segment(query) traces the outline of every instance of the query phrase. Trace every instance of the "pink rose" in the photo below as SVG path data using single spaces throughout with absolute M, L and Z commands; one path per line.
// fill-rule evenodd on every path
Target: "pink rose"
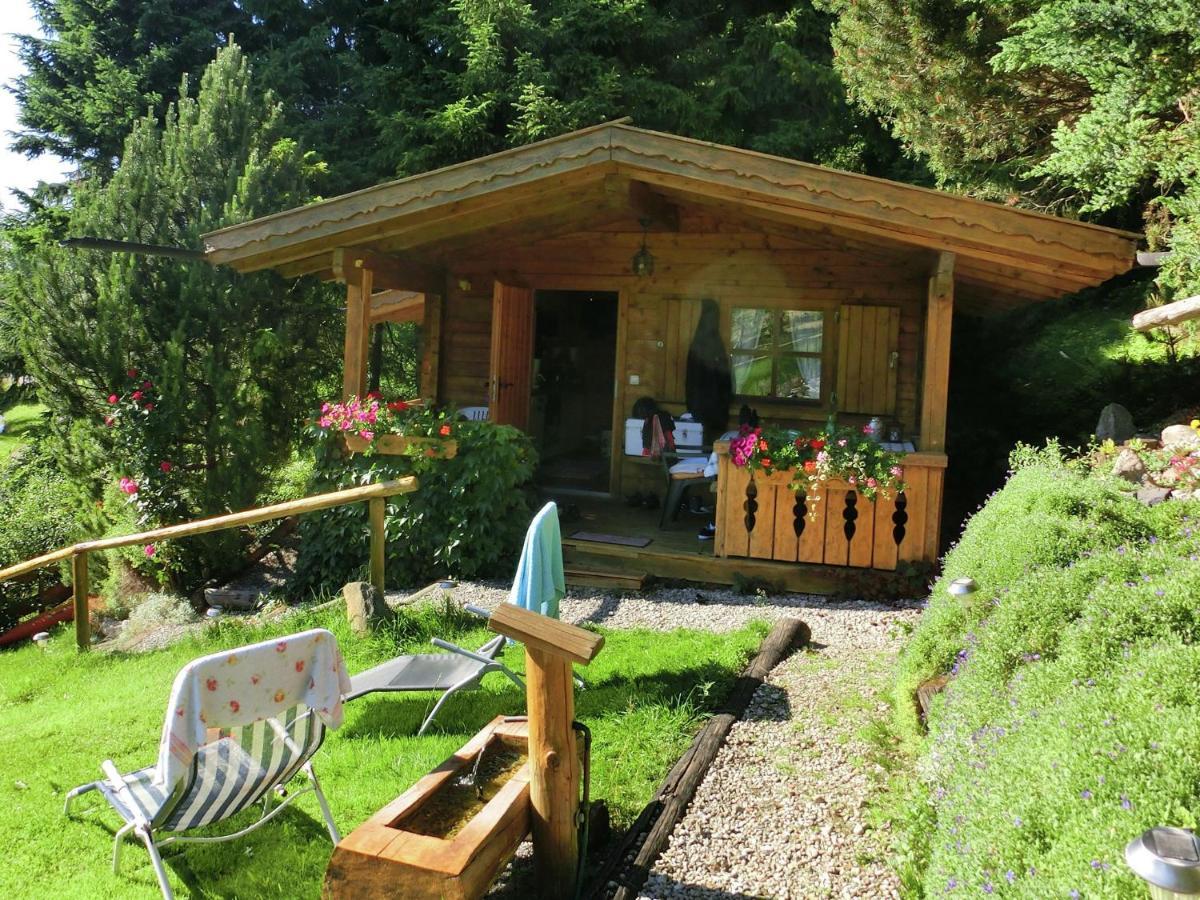
M 903 468 L 898 465 L 891 467 L 889 471 L 892 476 L 900 479 L 903 475 Z
M 160 463 L 159 467 L 163 473 L 168 473 L 173 470 L 173 465 L 168 461 L 165 460 Z
M 154 544 L 147 544 L 144 548 L 144 553 L 148 558 L 153 557 L 156 553 L 156 548 Z
M 878 485 L 877 479 L 870 477 L 866 481 L 867 487 L 872 488 L 876 488 Z
M 110 394 L 107 399 L 108 404 L 113 405 L 117 404 L 119 397 L 115 394 Z
M 132 379 L 137 377 L 139 373 L 136 368 L 131 368 L 127 370 L 127 376 Z
M 134 391 L 131 395 L 132 400 L 137 401 L 141 400 L 143 396 L 142 391 L 138 390 L 139 391 Z

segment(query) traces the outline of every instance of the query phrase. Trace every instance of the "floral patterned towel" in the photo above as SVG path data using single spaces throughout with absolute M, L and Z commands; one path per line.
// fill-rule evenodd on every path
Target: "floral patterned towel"
M 342 720 L 342 695 L 350 690 L 350 680 L 335 637 L 329 630 L 317 629 L 203 657 L 188 664 L 176 675 L 163 730 L 155 780 L 161 786 L 169 790 L 187 773 L 197 749 L 207 742 L 208 729 L 243 726 L 274 717 L 295 706 L 305 704 L 330 728 L 338 728 Z

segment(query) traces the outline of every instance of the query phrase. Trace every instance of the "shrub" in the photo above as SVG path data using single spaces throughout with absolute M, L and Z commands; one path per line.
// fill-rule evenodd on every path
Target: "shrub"
M 1174 502 L 1150 509 L 1127 497 L 1108 479 L 1087 477 L 1048 455 L 1024 455 L 1008 484 L 971 520 L 959 545 L 946 558 L 946 578 L 971 573 L 982 589 L 965 604 L 938 588 L 904 655 L 896 689 L 904 697 L 925 674 L 951 670 L 955 676 L 931 709 L 929 738 L 920 748 L 918 770 L 928 792 L 908 798 L 911 822 L 922 822 L 927 832 L 906 842 L 925 856 L 917 867 L 924 894 L 994 892 L 998 895 L 1140 897 L 1146 888 L 1121 861 L 1124 844 L 1155 823 L 1195 827 L 1200 795 L 1200 619 L 1193 586 L 1200 580 L 1200 504 Z M 904 729 L 912 735 L 911 702 L 897 705 Z
M 459 451 L 453 459 L 436 459 L 423 456 L 343 455 L 336 436 L 328 436 L 319 443 L 311 493 L 324 492 L 415 474 L 419 481 L 418 491 L 388 499 L 386 509 L 387 552 L 386 571 L 389 586 L 407 586 L 436 577 L 507 577 L 532 513 L 530 485 L 536 456 L 529 438 L 515 428 L 483 422 L 458 422 L 454 428 Z M 369 532 L 365 502 L 307 515 L 300 527 L 301 543 L 293 592 L 336 590 L 348 580 L 364 576 L 368 562 Z
M 74 512 L 75 498 L 69 485 L 50 455 L 36 443 L 23 450 L 20 458 L 0 468 L 0 507 L 5 513 L 4 527 L 0 529 L 0 569 L 52 551 L 72 542 L 76 535 Z M 0 630 L 7 629 L 36 608 L 38 591 L 52 580 L 56 573 L 54 569 L 43 569 L 38 576 L 29 581 L 0 583 Z

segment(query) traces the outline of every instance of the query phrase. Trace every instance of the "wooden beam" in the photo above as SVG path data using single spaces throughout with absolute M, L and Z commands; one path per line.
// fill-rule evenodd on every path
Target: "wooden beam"
M 630 212 L 639 220 L 646 220 L 648 228 L 671 231 L 679 231 L 679 211 L 678 207 L 656 192 L 647 183 L 618 176 L 610 176 L 605 183 L 606 192 L 610 195 L 612 208 Z
M 946 421 L 954 292 L 954 274 L 955 254 L 943 251 L 938 256 L 929 280 L 926 322 L 920 437 L 922 451 L 943 452 L 945 448 Z
M 368 270 L 372 273 L 374 286 L 381 289 L 410 291 L 418 293 L 437 293 L 444 289 L 445 273 L 441 267 L 422 264 L 395 254 L 386 254 L 363 248 L 336 248 L 332 255 L 332 269 L 335 279 L 348 284 L 358 279 L 360 271 Z
M 371 268 L 358 269 L 358 278 L 347 281 L 347 310 L 344 348 L 343 401 L 355 396 L 362 397 L 366 392 L 371 323 L 368 299 L 372 294 L 373 272 Z
M 1154 328 L 1171 326 L 1200 317 L 1200 296 L 1194 296 L 1161 306 L 1145 310 L 1136 314 L 1132 320 L 1133 327 L 1140 332 L 1148 331 Z
M 423 322 L 426 294 L 399 290 L 385 290 L 373 294 L 371 299 L 370 316 L 372 325 L 382 322 Z

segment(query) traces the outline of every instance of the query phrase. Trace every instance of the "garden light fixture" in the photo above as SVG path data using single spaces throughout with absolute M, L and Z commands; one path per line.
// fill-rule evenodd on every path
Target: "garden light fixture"
M 1126 862 L 1136 874 L 1148 883 L 1151 897 L 1155 900 L 1173 900 L 1177 898 L 1200 897 L 1200 842 L 1191 831 L 1175 827 L 1157 826 L 1130 841 L 1125 850 Z
M 50 634 L 44 630 L 33 635 L 32 639 L 35 643 L 42 651 L 47 651 Z
M 953 596 L 968 596 L 974 593 L 978 590 L 977 584 L 973 578 L 969 577 L 963 577 L 952 580 L 948 588 L 948 592 Z
M 640 277 L 646 277 L 653 274 L 655 267 L 655 259 L 648 249 L 647 244 L 647 230 L 651 220 L 646 217 L 639 220 L 643 230 L 642 245 L 633 258 L 631 264 L 634 274 Z

